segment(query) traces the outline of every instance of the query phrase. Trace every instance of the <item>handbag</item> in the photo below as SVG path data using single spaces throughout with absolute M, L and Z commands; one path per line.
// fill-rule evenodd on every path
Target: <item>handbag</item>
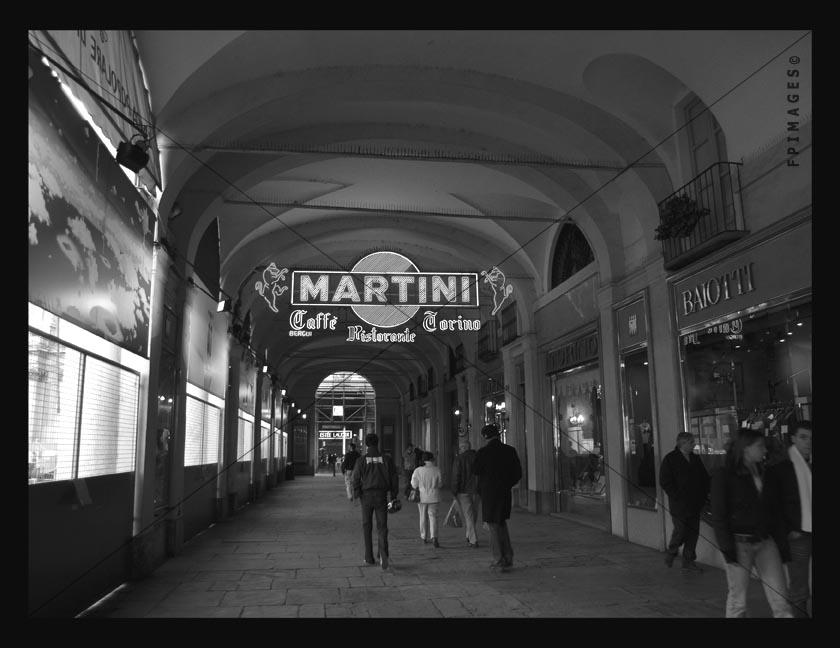
M 419 490 L 420 489 L 412 488 L 408 496 L 408 500 L 412 502 L 419 502 L 420 500 L 420 495 Z
M 444 526 L 451 527 L 463 527 L 463 522 L 461 516 L 460 506 L 457 500 L 454 499 L 444 520 Z

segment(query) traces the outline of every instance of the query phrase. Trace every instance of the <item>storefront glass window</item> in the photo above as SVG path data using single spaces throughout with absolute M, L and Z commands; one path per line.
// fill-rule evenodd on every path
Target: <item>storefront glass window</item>
M 812 420 L 812 308 L 810 303 L 793 303 L 780 307 L 723 322 L 680 337 L 688 430 L 695 435 L 697 452 L 710 472 L 723 463 L 727 445 L 733 433 L 744 423 L 764 428 L 771 462 L 783 457 L 786 450 L 785 435 L 794 420 Z
M 620 362 L 623 400 L 625 463 L 627 484 L 627 503 L 632 506 L 655 509 L 656 505 L 656 464 L 654 456 L 655 438 L 656 432 L 653 428 L 648 353 L 647 346 L 637 350 L 622 354 Z
M 552 394 L 555 461 L 555 482 L 557 491 L 606 501 L 606 479 L 603 458 L 603 440 L 601 416 L 601 404 L 602 387 L 597 363 L 552 375 Z

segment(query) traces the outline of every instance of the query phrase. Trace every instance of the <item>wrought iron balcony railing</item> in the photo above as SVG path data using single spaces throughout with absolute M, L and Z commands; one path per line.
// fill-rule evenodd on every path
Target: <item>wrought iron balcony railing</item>
M 729 162 L 719 162 L 712 165 L 659 203 L 660 221 L 662 221 L 663 208 L 672 198 L 686 196 L 695 201 L 699 210 L 704 213 L 699 217 L 695 226 L 687 236 L 668 238 L 662 241 L 665 269 L 670 270 L 678 269 L 732 241 L 742 237 L 747 233 L 744 224 L 741 201 L 740 170 L 741 163 Z
M 491 360 L 496 357 L 498 350 L 497 336 L 495 330 L 495 324 L 491 323 L 490 329 L 479 338 L 477 344 L 477 354 L 479 359 L 486 361 Z

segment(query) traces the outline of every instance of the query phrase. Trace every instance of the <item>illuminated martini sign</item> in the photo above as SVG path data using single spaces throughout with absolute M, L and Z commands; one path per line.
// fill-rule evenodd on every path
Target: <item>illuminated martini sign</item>
M 422 308 L 435 308 L 423 312 L 422 327 L 427 332 L 458 330 L 480 330 L 480 320 L 461 317 L 451 319 L 438 318 L 438 309 L 447 307 L 474 308 L 479 306 L 479 273 L 446 272 L 440 273 L 421 272 L 413 262 L 403 255 L 388 251 L 370 253 L 358 261 L 350 271 L 292 271 L 290 288 L 278 285 L 286 280 L 287 269 L 279 270 L 273 262 L 263 274 L 265 280 L 254 287 L 276 313 L 276 297 L 289 290 L 293 308 L 290 317 L 290 336 L 309 337 L 314 330 L 335 330 L 338 318 L 325 310 L 311 316 L 307 307 L 349 307 L 364 322 L 372 327 L 368 332 L 361 326 L 348 326 L 348 341 L 367 342 L 413 342 L 416 334 L 406 326 L 402 332 L 382 331 L 378 329 L 393 329 L 406 323 Z M 494 315 L 513 291 L 513 287 L 505 284 L 504 274 L 496 266 L 489 272 L 480 273 L 493 291 Z

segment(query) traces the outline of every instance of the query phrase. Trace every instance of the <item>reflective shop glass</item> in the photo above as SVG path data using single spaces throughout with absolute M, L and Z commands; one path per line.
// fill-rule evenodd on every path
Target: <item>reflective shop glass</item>
M 603 432 L 601 408 L 602 389 L 598 365 L 592 364 L 551 376 L 556 490 L 606 499 L 606 482 L 603 454 Z
M 236 461 L 253 461 L 254 434 L 254 423 L 241 417 L 240 417 L 238 419 L 237 448 Z
M 793 421 L 813 419 L 812 385 L 812 307 L 810 301 L 786 305 L 721 322 L 680 337 L 688 431 L 695 435 L 695 449 L 710 472 L 723 463 L 728 443 L 741 424 L 764 428 L 770 461 L 778 460 L 786 450 L 785 435 Z
M 219 456 L 220 431 L 222 416 L 222 412 L 220 408 L 192 396 L 188 395 L 186 399 L 186 425 L 184 466 L 213 464 L 218 462 Z
M 138 374 L 94 357 L 49 338 L 29 331 L 28 400 L 28 428 L 29 484 L 88 477 L 134 471 L 137 434 L 139 385 Z
M 650 376 L 647 346 L 621 355 L 620 364 L 622 387 L 622 399 L 624 432 L 626 492 L 628 505 L 655 510 L 656 504 L 656 462 L 654 453 L 655 443 L 658 431 L 654 429 L 651 403 Z

